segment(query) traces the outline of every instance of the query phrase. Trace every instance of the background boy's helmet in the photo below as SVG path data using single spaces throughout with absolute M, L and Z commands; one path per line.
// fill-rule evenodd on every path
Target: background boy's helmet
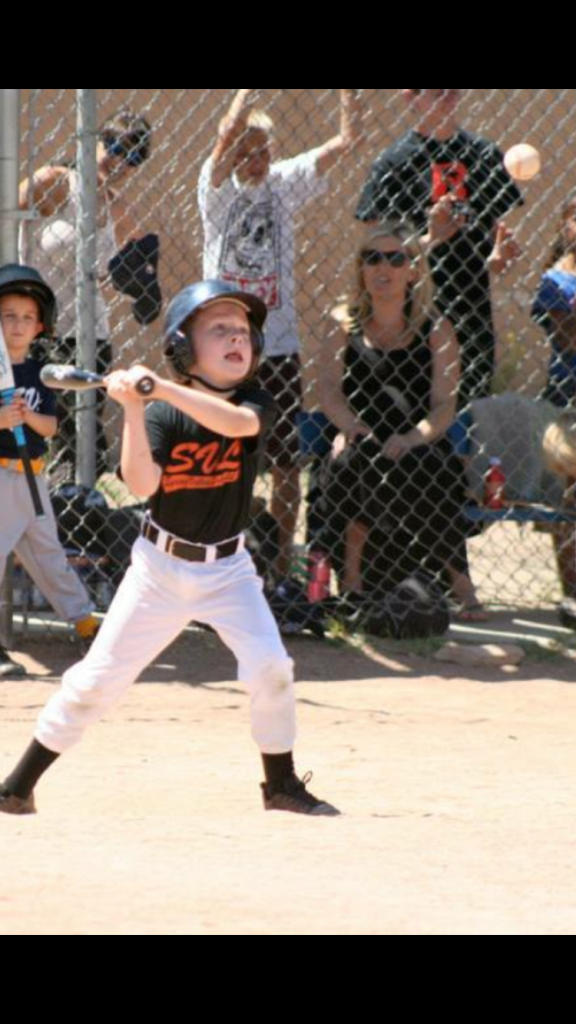
M 43 323 L 43 329 L 41 334 L 52 336 L 56 331 L 57 305 L 54 293 L 35 269 L 24 265 L 16 264 L 6 264 L 0 267 L 0 296 L 11 294 L 18 294 L 35 299 L 39 305 L 40 317 Z
M 193 284 L 181 290 L 170 303 L 166 312 L 163 345 L 164 353 L 170 375 L 177 383 L 187 383 L 196 377 L 191 371 L 195 356 L 192 332 L 185 333 L 181 328 L 196 312 L 217 301 L 235 300 L 242 303 L 246 308 L 251 329 L 252 357 L 251 365 L 245 380 L 251 378 L 257 371 L 263 353 L 264 345 L 263 327 L 266 319 L 267 311 L 265 303 L 256 296 L 240 290 L 229 283 L 217 280 L 210 280 Z M 230 390 L 216 388 L 210 385 L 215 390 Z

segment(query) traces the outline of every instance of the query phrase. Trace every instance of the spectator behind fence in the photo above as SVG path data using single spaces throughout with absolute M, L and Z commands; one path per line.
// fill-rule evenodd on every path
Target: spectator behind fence
M 454 418 L 459 377 L 459 350 L 453 329 L 434 307 L 434 290 L 429 267 L 416 231 L 403 222 L 389 220 L 366 236 L 356 258 L 356 293 L 350 305 L 348 328 L 337 327 L 324 346 L 321 373 L 323 410 L 342 432 L 335 444 L 335 456 L 327 472 L 324 500 L 327 523 L 324 547 L 335 553 L 344 591 L 360 592 L 390 589 L 419 568 L 438 575 L 449 565 L 453 594 L 463 608 L 476 608 L 478 604 L 468 570 L 465 541 L 466 527 L 462 512 L 465 499 L 464 467 L 445 435 Z
M 508 501 L 524 504 L 544 504 L 554 509 L 575 512 L 576 454 L 576 410 L 561 410 L 550 402 L 537 400 L 513 393 L 500 395 L 472 402 L 465 425 L 468 436 L 466 466 L 469 491 L 478 504 L 483 502 L 485 477 L 492 457 L 500 459 L 506 481 L 505 497 Z M 576 547 L 575 528 L 572 523 L 554 523 L 552 530 L 560 578 L 566 596 L 576 597 Z
M 414 127 L 385 150 L 374 162 L 360 197 L 356 215 L 361 221 L 372 222 L 389 215 L 405 217 L 415 223 L 427 246 L 437 292 L 437 305 L 453 325 L 461 348 L 460 406 L 465 406 L 470 399 L 490 395 L 495 368 L 495 335 L 492 317 L 489 271 L 502 272 L 520 251 L 509 229 L 497 221 L 511 208 L 522 203 L 520 192 L 504 168 L 502 154 L 493 143 L 459 127 L 458 111 L 462 90 L 404 89 L 402 94 L 414 119 Z
M 260 374 L 261 383 L 276 399 L 280 414 L 269 440 L 267 452 L 272 472 L 273 492 L 271 511 L 278 525 L 280 553 L 275 567 L 279 578 L 288 575 L 293 541 L 300 500 L 298 420 L 302 399 L 298 328 L 294 291 L 295 217 L 305 206 L 329 190 L 325 174 L 360 142 L 358 90 L 341 89 L 340 132 L 323 145 L 289 159 L 276 160 L 273 122 L 266 112 L 253 108 L 256 90 L 243 89 L 238 92 L 219 127 L 218 137 L 210 157 L 202 167 L 199 183 L 199 204 L 204 230 L 204 278 L 220 278 L 261 297 L 268 307 L 265 357 Z
M 30 262 L 49 279 L 58 282 L 60 341 L 50 349 L 50 361 L 77 363 L 75 299 L 77 224 L 79 181 L 75 166 L 48 165 L 40 168 L 20 185 L 20 209 L 37 209 L 42 219 L 27 222 L 20 239 L 20 260 Z M 108 275 L 110 261 L 121 251 L 130 249 L 137 237 L 136 229 L 118 188 L 128 175 L 149 157 L 151 142 L 151 127 L 146 119 L 124 110 L 103 125 L 97 144 L 98 204 L 96 319 L 96 371 L 103 374 L 110 371 L 112 363 L 109 310 L 101 285 Z M 60 432 L 50 448 L 54 459 L 51 475 L 60 483 L 74 481 L 76 464 L 75 399 L 71 392 L 59 398 L 62 415 Z M 97 475 L 107 470 L 107 446 L 103 420 L 105 393 L 99 391 L 97 398 Z M 156 288 L 156 273 L 149 273 L 152 294 Z M 148 259 L 155 260 L 158 253 L 151 251 Z
M 544 397 L 557 406 L 575 405 L 576 395 L 576 192 L 572 192 L 562 207 L 558 229 L 532 309 L 532 317 L 544 327 L 551 342 L 552 352 Z

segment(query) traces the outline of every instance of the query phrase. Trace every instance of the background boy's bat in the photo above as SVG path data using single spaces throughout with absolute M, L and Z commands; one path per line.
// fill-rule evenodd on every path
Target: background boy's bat
M 13 428 L 19 457 L 23 465 L 36 517 L 44 519 L 45 515 L 38 489 L 36 478 L 33 472 L 27 447 L 25 432 L 23 426 L 17 426 Z M 12 364 L 0 324 L 0 396 L 3 405 L 10 405 L 16 394 Z

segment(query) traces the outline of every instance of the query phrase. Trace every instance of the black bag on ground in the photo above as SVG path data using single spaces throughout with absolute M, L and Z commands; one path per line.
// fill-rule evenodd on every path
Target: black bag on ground
M 359 615 L 360 626 L 367 634 L 396 639 L 421 639 L 443 636 L 450 627 L 450 610 L 448 601 L 441 589 L 430 576 L 423 572 L 419 572 L 412 575 L 388 592 L 373 600 L 368 600 Z
M 576 630 L 576 599 L 566 599 L 559 607 L 559 618 L 562 626 L 569 629 Z
M 288 636 L 295 636 L 307 632 L 318 638 L 324 638 L 327 622 L 327 602 L 310 603 L 307 597 L 306 588 L 294 580 L 288 580 L 266 595 L 268 602 L 282 634 Z

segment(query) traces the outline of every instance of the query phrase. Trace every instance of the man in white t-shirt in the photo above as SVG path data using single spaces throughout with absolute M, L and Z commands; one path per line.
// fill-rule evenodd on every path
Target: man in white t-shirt
M 359 90 L 340 90 L 340 132 L 323 145 L 286 160 L 272 162 L 273 122 L 267 114 L 254 108 L 257 90 L 239 90 L 221 123 L 214 149 L 202 168 L 199 183 L 199 206 L 204 228 L 204 279 L 222 279 L 265 300 L 268 309 L 265 356 L 260 373 L 261 384 L 275 396 L 280 414 L 267 446 L 273 481 L 272 513 L 278 524 L 280 553 L 275 569 L 279 579 L 288 574 L 300 499 L 297 417 L 301 404 L 301 381 L 294 276 L 295 251 L 294 218 L 301 208 L 327 191 L 326 173 L 345 155 L 361 143 Z

